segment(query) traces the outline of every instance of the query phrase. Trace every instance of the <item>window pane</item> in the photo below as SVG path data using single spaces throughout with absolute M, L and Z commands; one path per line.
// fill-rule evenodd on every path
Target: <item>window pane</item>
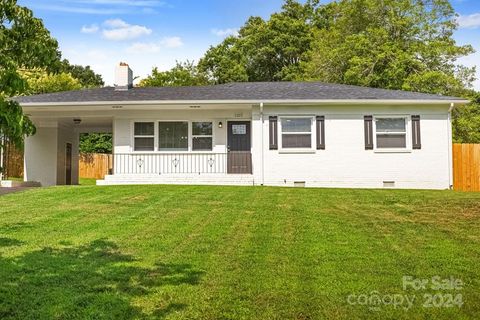
M 212 138 L 210 137 L 194 137 L 192 141 L 192 149 L 196 151 L 202 150 L 207 151 L 211 151 L 212 149 Z
M 135 138 L 134 145 L 134 150 L 137 151 L 153 151 L 154 149 L 154 138 Z
M 195 135 L 212 135 L 212 122 L 193 122 L 192 125 L 192 134 Z
M 311 148 L 311 134 L 283 134 L 282 137 L 282 148 Z
M 378 134 L 377 137 L 377 148 L 406 148 L 406 135 L 404 134 L 392 134 L 386 135 Z
M 159 122 L 159 150 L 188 150 L 188 122 Z
M 405 118 L 378 118 L 380 119 L 376 119 L 376 131 L 380 133 L 381 132 L 406 132 Z
M 154 135 L 154 123 L 152 122 L 136 122 L 134 125 L 134 135 Z
M 311 118 L 282 118 L 282 132 L 311 132 Z

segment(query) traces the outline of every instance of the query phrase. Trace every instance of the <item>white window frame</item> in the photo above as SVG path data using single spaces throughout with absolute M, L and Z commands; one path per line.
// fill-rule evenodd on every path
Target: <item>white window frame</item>
M 156 151 L 157 149 L 157 138 L 156 140 L 157 134 L 157 126 L 156 126 L 154 121 L 150 120 L 138 120 L 133 121 L 131 126 L 132 134 L 132 144 L 131 148 L 132 152 L 139 153 L 151 153 Z M 138 123 L 153 123 L 154 129 L 154 134 L 152 135 L 135 135 L 135 124 Z M 154 143 L 153 148 L 153 150 L 145 151 L 147 150 L 135 150 L 135 139 L 138 138 L 153 138 Z
M 373 136 L 374 152 L 379 153 L 407 153 L 412 151 L 411 126 L 411 117 L 408 115 L 373 115 Z M 377 134 L 388 135 L 392 135 L 405 134 L 406 144 L 406 148 L 377 148 Z M 396 119 L 401 118 L 405 119 L 405 132 L 395 132 L 381 133 L 377 133 L 376 123 L 378 119 Z
M 194 153 L 213 152 L 214 148 L 214 139 L 215 121 L 211 120 L 191 120 L 190 126 L 189 149 L 190 152 Z M 210 135 L 194 135 L 193 132 L 193 123 L 197 123 L 198 122 L 208 122 L 212 124 L 212 134 Z M 212 146 L 211 150 L 193 150 L 193 139 L 197 137 L 204 138 L 211 138 L 212 140 Z
M 191 151 L 190 140 L 190 135 L 191 121 L 187 120 L 174 120 L 168 119 L 170 120 L 158 120 L 156 123 L 155 131 L 157 136 L 156 140 L 157 142 L 155 147 L 155 151 L 159 153 L 184 153 L 189 152 Z M 187 123 L 187 149 L 185 150 L 161 150 L 159 145 L 160 139 L 160 122 L 182 122 Z
M 159 119 L 155 120 L 147 119 L 134 119 L 130 121 L 130 154 L 164 154 L 203 153 L 215 153 L 216 120 L 212 119 L 198 119 L 193 120 L 177 119 Z M 188 150 L 177 151 L 159 150 L 159 122 L 188 122 Z M 134 131 L 135 127 L 135 123 L 151 123 L 152 121 L 154 124 L 154 151 L 135 151 L 135 138 L 140 138 L 145 137 L 150 138 L 153 136 L 136 136 Z M 212 123 L 212 135 L 208 135 L 198 136 L 199 137 L 212 137 L 212 150 L 193 150 L 193 122 L 208 122 Z
M 314 115 L 283 115 L 278 117 L 278 147 L 279 153 L 316 153 L 316 128 L 315 123 L 316 119 Z M 291 133 L 289 132 L 283 133 L 282 119 L 286 119 L 287 118 L 306 118 L 310 119 L 311 123 L 311 132 L 299 132 Z M 293 134 L 291 135 L 300 134 L 311 134 L 311 148 L 283 148 L 283 134 Z

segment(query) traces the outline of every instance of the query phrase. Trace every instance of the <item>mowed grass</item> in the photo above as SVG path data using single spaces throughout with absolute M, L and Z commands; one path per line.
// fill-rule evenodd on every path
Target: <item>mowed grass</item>
M 0 197 L 0 319 L 322 319 L 478 319 L 480 315 L 480 194 L 442 191 L 313 189 L 253 187 L 169 186 L 127 186 L 111 187 L 79 186 L 36 189 Z M 435 277 L 462 279 L 463 286 L 461 290 L 402 289 L 402 276 L 424 279 Z M 424 307 L 425 294 L 462 294 L 463 306 Z M 414 304 L 408 309 L 389 303 L 388 295 L 415 295 Z M 385 302 L 364 304 L 347 297 L 363 295 L 383 297 Z
M 79 185 L 85 186 L 96 185 L 96 180 L 98 179 L 90 178 L 79 178 Z

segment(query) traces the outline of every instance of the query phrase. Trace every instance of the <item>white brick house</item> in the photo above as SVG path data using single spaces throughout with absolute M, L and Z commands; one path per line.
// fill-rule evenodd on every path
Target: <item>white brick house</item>
M 78 183 L 78 135 L 83 132 L 113 132 L 114 168 L 112 174 L 97 184 L 139 184 L 156 183 L 258 185 L 324 187 L 409 188 L 448 189 L 452 184 L 451 123 L 450 115 L 452 108 L 468 102 L 458 98 L 417 93 L 311 82 L 238 83 L 198 87 L 131 88 L 132 74 L 127 65 L 117 67 L 116 89 L 110 87 L 22 97 L 17 99 L 36 124 L 37 134 L 26 139 L 25 150 L 25 180 L 37 181 L 46 186 Z

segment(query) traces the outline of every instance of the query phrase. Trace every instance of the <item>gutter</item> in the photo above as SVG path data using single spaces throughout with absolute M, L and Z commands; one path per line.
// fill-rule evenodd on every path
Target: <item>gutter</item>
M 451 113 L 455 106 L 455 103 L 452 102 L 448 110 L 448 116 L 447 114 L 448 124 L 447 132 L 448 150 L 448 165 L 449 185 L 449 189 L 452 190 L 453 188 L 453 154 L 452 156 L 453 150 L 452 151 L 453 145 L 453 137 L 452 139 L 453 131 L 452 133 Z
M 304 105 L 308 104 L 323 105 L 327 104 L 330 105 L 382 105 L 386 104 L 395 105 L 426 105 L 450 103 L 451 104 L 464 104 L 469 103 L 469 100 L 457 100 L 453 99 L 449 100 L 434 99 L 424 100 L 397 100 L 391 99 L 389 100 L 369 99 L 286 99 L 274 100 L 160 100 L 114 101 L 90 101 L 68 102 L 19 102 L 22 107 L 41 107 L 64 106 L 107 106 L 130 105 L 183 105 L 187 106 L 191 105 L 220 104 L 256 104 L 293 105 Z
M 262 101 L 260 104 L 260 108 L 261 126 L 261 163 L 262 161 L 261 170 L 261 184 L 263 187 L 264 183 L 264 114 L 263 109 L 264 105 Z

